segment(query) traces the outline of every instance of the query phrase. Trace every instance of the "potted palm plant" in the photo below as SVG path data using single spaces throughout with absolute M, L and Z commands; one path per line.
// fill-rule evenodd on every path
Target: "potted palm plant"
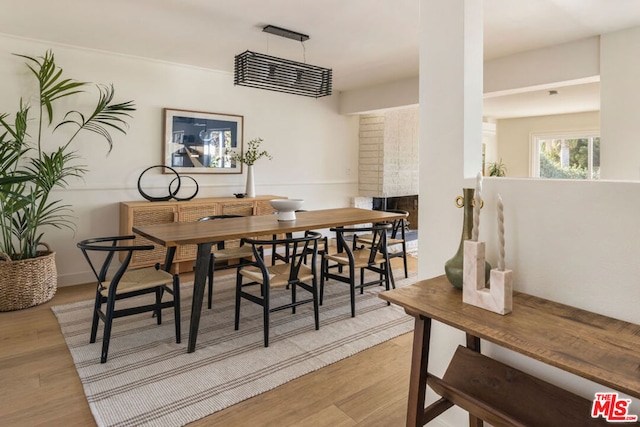
M 48 50 L 42 58 L 18 55 L 26 60 L 26 66 L 38 84 L 38 106 L 34 108 L 21 98 L 18 109 L 13 118 L 8 114 L 0 114 L 0 311 L 17 310 L 46 302 L 52 298 L 57 288 L 57 274 L 55 266 L 55 254 L 43 241 L 44 230 L 48 227 L 75 229 L 71 206 L 50 197 L 53 189 L 67 188 L 70 179 L 80 178 L 88 171 L 71 143 L 84 131 L 93 132 L 106 141 L 110 153 L 113 143 L 110 131 L 115 130 L 126 134 L 128 126 L 127 119 L 135 108 L 133 101 L 119 103 L 113 102 L 114 90 L 113 85 L 96 85 L 98 96 L 92 111 L 71 110 L 62 115 L 55 115 L 55 107 L 60 104 L 70 105 L 70 99 L 84 91 L 90 84 L 63 77 L 63 70 L 57 66 L 53 52 Z M 44 141 L 56 131 L 63 128 L 67 131 L 62 135 L 56 135 L 55 147 L 48 146 Z
M 502 159 L 501 159 L 497 162 L 492 162 L 488 163 L 488 170 L 489 176 L 496 177 L 505 177 L 507 169 L 505 165 L 502 163 Z

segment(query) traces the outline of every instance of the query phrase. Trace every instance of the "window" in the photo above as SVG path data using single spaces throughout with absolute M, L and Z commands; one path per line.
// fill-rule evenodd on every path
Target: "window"
M 533 135 L 532 140 L 531 177 L 566 179 L 581 179 L 592 180 L 599 179 L 600 173 L 600 138 L 598 132 L 582 132 L 576 133 Z

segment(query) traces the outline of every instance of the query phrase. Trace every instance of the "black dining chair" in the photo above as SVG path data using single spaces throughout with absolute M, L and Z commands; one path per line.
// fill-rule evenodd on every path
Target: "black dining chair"
M 273 244 L 271 254 L 271 264 L 275 265 L 278 260 L 284 261 L 286 263 L 289 259 L 290 247 L 286 246 L 283 248 L 279 248 L 279 245 Z M 328 244 L 328 240 L 326 236 L 321 236 L 318 241 L 317 254 L 321 257 L 327 252 Z M 293 238 L 293 233 L 289 232 L 285 234 L 286 238 Z M 274 241 L 278 240 L 278 235 L 273 234 Z M 305 265 L 308 261 L 307 253 L 304 258 Z M 295 213 L 304 212 L 308 212 L 305 210 L 296 210 Z M 278 214 L 277 210 L 274 214 Z M 309 255 L 311 250 L 309 249 Z
M 407 253 L 405 231 L 407 227 L 407 219 L 409 215 L 409 212 L 402 210 L 385 210 L 385 212 L 402 214 L 404 217 L 393 220 L 384 222 L 382 223 L 388 223 L 392 226 L 387 237 L 388 258 L 402 257 L 403 261 L 405 278 L 408 278 Z M 371 245 L 373 241 L 373 234 L 367 234 L 365 235 L 357 235 L 353 242 L 355 248 L 360 244 Z
M 210 259 L 207 278 L 208 278 L 208 309 L 212 309 L 213 283 L 213 278 L 214 270 L 236 269 L 241 265 L 248 263 L 253 260 L 253 253 L 251 247 L 245 244 L 241 241 L 239 246 L 229 244 L 229 242 L 221 241 L 214 245 Z M 198 221 L 206 221 L 220 219 L 242 217 L 242 215 L 227 215 L 214 215 L 201 218 Z
M 291 237 L 273 240 L 243 239 L 245 244 L 251 246 L 255 260 L 251 265 L 243 265 L 238 268 L 236 286 L 235 330 L 239 329 L 241 299 L 245 299 L 263 307 L 264 346 L 269 347 L 269 317 L 272 312 L 289 309 L 295 314 L 297 307 L 303 304 L 312 303 L 314 315 L 315 329 L 319 330 L 319 303 L 316 262 L 318 242 L 322 234 L 316 232 L 306 231 L 303 237 Z M 274 265 L 267 265 L 264 258 L 264 248 L 274 246 L 288 246 L 290 250 L 288 260 L 284 262 L 279 262 Z M 284 292 L 290 292 L 291 296 L 290 302 L 273 307 L 271 299 L 278 288 L 285 288 Z M 298 296 L 298 289 L 302 289 L 310 294 L 307 298 L 300 300 Z M 304 264 L 305 255 L 312 257 L 309 265 Z
M 329 229 L 336 233 L 336 248 L 337 252 L 325 254 L 322 259 L 320 286 L 320 302 L 323 303 L 325 280 L 331 279 L 349 284 L 351 304 L 351 316 L 355 318 L 355 289 L 360 289 L 362 294 L 365 287 L 384 284 L 387 291 L 391 285 L 395 288 L 387 250 L 387 232 L 392 229 L 392 224 L 380 223 L 367 227 L 337 227 Z M 357 233 L 365 233 L 371 235 L 371 243 L 365 247 L 357 249 L 353 249 L 353 243 L 348 238 L 357 239 Z M 378 278 L 365 282 L 365 271 L 377 272 Z M 360 282 L 356 283 L 356 270 L 360 270 Z M 335 274 L 331 269 L 337 267 Z
M 162 324 L 162 309 L 174 307 L 174 314 L 176 343 L 180 343 L 181 339 L 180 320 L 180 291 L 179 277 L 161 269 L 159 264 L 149 267 L 131 269 L 127 268 L 135 251 L 154 250 L 154 245 L 137 245 L 131 244 L 135 238 L 135 235 L 104 237 L 87 239 L 77 243 L 77 247 L 81 250 L 97 280 L 96 292 L 90 339 L 90 343 L 96 342 L 99 319 L 104 322 L 103 340 L 100 363 L 106 363 L 107 359 L 113 322 L 115 318 L 153 311 L 158 325 Z M 140 305 L 116 310 L 116 301 L 149 293 L 155 293 L 155 302 L 151 304 Z M 110 268 L 114 255 L 124 253 L 124 257 L 119 267 L 111 275 Z M 173 296 L 171 300 L 162 302 L 165 292 Z M 106 310 L 101 306 L 106 302 Z

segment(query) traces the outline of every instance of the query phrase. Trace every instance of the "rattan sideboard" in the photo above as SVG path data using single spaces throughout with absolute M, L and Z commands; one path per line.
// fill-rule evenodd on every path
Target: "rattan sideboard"
M 130 201 L 120 203 L 120 234 L 124 235 L 133 234 L 132 227 L 137 226 L 161 224 L 179 222 L 192 222 L 206 216 L 235 214 L 244 216 L 273 214 L 274 210 L 268 202 L 272 199 L 278 199 L 287 197 L 271 195 L 262 195 L 251 198 L 220 197 L 214 198 L 198 198 L 187 201 L 168 201 L 164 202 Z M 138 251 L 134 256 L 130 264 L 131 267 L 137 267 L 153 265 L 157 263 L 164 263 L 166 248 L 155 244 L 155 249 L 151 251 Z M 196 245 L 186 245 L 178 248 L 174 262 L 175 272 L 184 272 L 193 270 L 193 262 L 196 257 Z M 154 243 L 139 235 L 136 240 L 136 244 L 152 244 Z

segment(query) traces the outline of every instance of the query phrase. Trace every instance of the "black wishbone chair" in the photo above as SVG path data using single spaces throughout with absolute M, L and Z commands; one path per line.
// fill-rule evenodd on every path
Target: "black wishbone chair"
M 288 262 L 290 249 L 289 247 L 284 248 L 284 255 L 277 252 L 277 245 L 273 243 L 272 248 L 272 259 L 271 264 L 275 265 L 277 260 Z M 327 252 L 328 244 L 328 240 L 326 236 L 321 236 L 318 241 L 317 254 L 321 257 Z M 307 264 L 308 260 L 308 256 L 311 255 L 311 248 L 309 248 L 308 253 L 304 257 L 304 263 Z M 293 238 L 293 233 L 286 233 L 286 238 Z M 277 235 L 273 235 L 273 239 L 277 242 Z
M 129 243 L 136 237 L 133 235 L 86 239 L 77 243 L 95 276 L 97 280 L 97 286 L 90 339 L 90 343 L 95 343 L 97 334 L 99 320 L 104 321 L 104 327 L 101 357 L 101 363 L 105 363 L 107 359 L 113 321 L 114 318 L 153 311 L 159 326 L 162 322 L 161 309 L 173 307 L 175 325 L 176 343 L 180 343 L 181 339 L 180 324 L 180 300 L 179 277 L 161 269 L 159 265 L 134 269 L 127 269 L 134 251 L 154 250 L 154 245 L 134 245 Z M 116 300 L 133 297 L 149 293 L 155 293 L 155 303 L 115 310 Z M 125 258 L 113 276 L 108 276 L 110 266 L 114 255 L 125 252 Z M 172 300 L 161 302 L 165 292 L 173 296 Z M 106 311 L 102 309 L 102 303 L 106 303 Z
M 271 265 L 275 265 L 278 260 L 288 262 L 290 249 L 288 245 L 284 247 L 284 254 L 278 253 L 278 245 L 274 244 L 272 246 L 271 261 Z M 328 245 L 328 240 L 325 235 L 318 240 L 318 245 L 317 249 L 318 255 L 322 257 L 327 251 Z M 293 233 L 289 232 L 286 234 L 286 238 L 293 238 Z M 276 240 L 278 239 L 278 235 L 273 234 L 273 239 Z M 308 212 L 305 210 L 296 210 L 296 213 L 303 212 Z M 308 259 L 307 255 L 305 255 L 304 262 L 307 263 Z M 277 212 L 273 213 L 277 215 Z
M 355 318 L 355 289 L 359 288 L 362 294 L 365 287 L 385 284 L 386 291 L 390 289 L 390 283 L 395 288 L 387 250 L 387 232 L 392 228 L 391 224 L 382 223 L 367 227 L 337 227 L 329 229 L 336 233 L 336 253 L 327 253 L 322 258 L 320 294 L 320 301 L 322 305 L 324 290 L 325 280 L 332 279 L 349 284 L 351 304 L 351 316 Z M 371 237 L 371 242 L 368 246 L 354 250 L 351 242 L 347 241 L 346 235 L 352 235 L 355 240 L 358 233 L 368 233 Z M 365 271 L 372 271 L 378 274 L 377 279 L 365 282 Z M 356 285 L 356 270 L 360 270 L 360 283 Z M 332 273 L 329 268 L 338 267 L 338 273 Z
M 223 241 L 215 244 L 212 250 L 212 254 L 210 258 L 208 272 L 208 309 L 212 309 L 213 283 L 213 279 L 214 271 L 229 269 L 235 269 L 242 265 L 249 263 L 252 259 L 253 253 L 250 246 L 245 246 L 241 240 L 240 246 L 232 247 Z M 226 214 L 224 215 L 214 215 L 201 218 L 198 221 L 205 221 L 221 219 L 242 217 L 242 215 L 232 215 Z M 231 263 L 230 261 L 237 261 Z
M 402 210 L 385 210 L 385 212 L 404 214 L 404 217 L 389 221 L 392 227 L 387 238 L 387 247 L 389 248 L 400 245 L 400 249 L 394 252 L 388 251 L 389 258 L 402 257 L 403 259 L 405 278 L 408 278 L 407 254 L 406 245 L 405 230 L 407 226 L 407 219 L 409 215 L 409 212 Z M 370 234 L 365 235 L 359 235 L 354 240 L 354 249 L 360 244 L 371 245 L 373 236 Z
M 246 299 L 263 307 L 264 337 L 264 346 L 269 347 L 269 317 L 270 313 L 290 308 L 295 315 L 297 306 L 308 303 L 313 303 L 315 329 L 319 330 L 319 303 L 316 264 L 318 241 L 321 237 L 321 233 L 306 231 L 304 237 L 291 237 L 273 240 L 243 239 L 244 243 L 252 248 L 255 262 L 250 265 L 240 266 L 237 273 L 236 292 L 235 329 L 239 329 L 241 299 Z M 289 250 L 289 255 L 286 262 L 268 266 L 264 258 L 264 247 L 272 247 L 277 246 L 287 246 Z M 272 294 L 275 288 L 281 288 L 291 293 L 291 302 L 273 308 L 271 302 Z M 298 288 L 306 291 L 311 294 L 307 299 L 299 300 L 297 294 Z M 305 256 L 311 256 L 311 262 L 308 266 L 304 262 Z

